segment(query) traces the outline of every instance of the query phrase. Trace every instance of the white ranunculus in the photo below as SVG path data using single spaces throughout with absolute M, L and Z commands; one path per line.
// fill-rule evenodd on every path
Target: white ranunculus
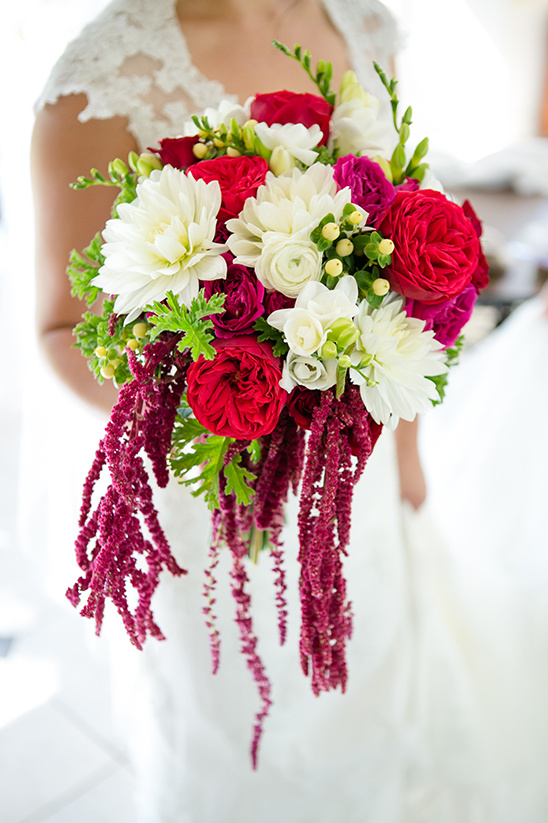
M 109 220 L 103 232 L 105 261 L 93 283 L 108 294 L 117 295 L 113 310 L 118 314 L 127 315 L 126 322 L 134 320 L 148 303 L 164 300 L 167 291 L 173 291 L 187 307 L 199 292 L 199 281 L 226 278 L 226 262 L 221 255 L 227 247 L 214 242 L 217 214 L 222 200 L 218 181 L 207 183 L 185 175 L 182 171 L 166 166 L 160 171 L 154 171 L 137 185 L 137 196 L 135 200 L 118 206 L 118 218 Z
M 317 152 L 313 150 L 324 137 L 319 125 L 315 124 L 309 128 L 301 124 L 281 124 L 275 123 L 270 126 L 260 121 L 254 128 L 255 133 L 263 145 L 268 149 L 273 151 L 278 147 L 285 148 L 290 155 L 305 165 L 310 166 L 317 158 Z
M 439 399 L 436 387 L 428 377 L 442 374 L 447 371 L 444 350 L 431 331 L 424 331 L 424 321 L 408 316 L 403 309 L 403 298 L 393 293 L 385 299 L 379 308 L 374 309 L 364 300 L 360 305 L 360 310 L 354 320 L 361 333 L 351 357 L 354 366 L 359 366 L 360 372 L 350 369 L 351 380 L 360 386 L 360 393 L 365 406 L 376 422 L 385 424 L 389 429 L 394 429 L 401 418 L 412 422 L 417 413 L 424 413 L 432 407 L 431 401 Z
M 379 154 L 383 156 L 391 154 L 391 131 L 388 122 L 379 119 L 380 102 L 377 98 L 367 93 L 364 97 L 355 97 L 339 104 L 334 109 L 331 120 L 331 130 L 328 145 L 330 150 L 334 151 L 341 157 L 351 154 L 373 157 Z
M 319 390 L 323 391 L 335 385 L 336 381 L 337 359 L 323 361 L 315 357 L 307 357 L 289 352 L 284 364 L 282 378 L 279 385 L 289 393 L 298 385 L 313 390 Z
M 214 131 L 223 123 L 229 130 L 232 118 L 241 126 L 250 118 L 250 104 L 252 97 L 243 106 L 225 99 L 221 101 L 218 108 L 207 107 L 200 115 L 207 117 L 209 125 Z M 184 125 L 183 136 L 193 136 L 199 133 L 199 128 L 192 120 L 188 120 Z
M 231 233 L 227 241 L 228 245 L 238 264 L 256 268 L 259 279 L 267 275 L 267 266 L 258 262 L 268 246 L 267 255 L 272 256 L 272 242 L 269 238 L 269 233 L 277 233 L 281 244 L 283 234 L 289 243 L 293 235 L 299 235 L 299 245 L 306 233 L 309 238 L 312 231 L 326 214 L 333 213 L 336 220 L 340 219 L 345 205 L 351 201 L 351 190 L 347 187 L 340 190 L 334 180 L 332 167 L 315 163 L 303 172 L 296 168 L 277 177 L 269 171 L 266 176 L 265 184 L 258 189 L 256 196 L 247 199 L 239 216 L 227 221 L 227 228 Z M 311 279 L 318 279 L 317 271 L 310 267 Z M 278 289 L 289 296 L 295 296 L 295 288 L 288 292 Z M 267 288 L 272 288 L 269 281 L 262 281 Z
M 288 310 L 280 310 L 272 313 L 268 319 L 268 323 L 282 332 L 292 352 L 304 356 L 308 356 L 318 351 L 326 340 L 327 334 L 318 319 L 305 309 L 299 308 Z
M 310 239 L 310 231 L 306 229 L 298 233 L 290 235 L 278 232 L 269 232 L 264 235 L 262 253 L 256 264 L 255 271 L 258 278 L 267 289 L 273 289 L 280 292 L 289 297 L 296 297 L 306 283 L 312 280 L 319 280 L 321 276 L 322 256 L 317 247 Z

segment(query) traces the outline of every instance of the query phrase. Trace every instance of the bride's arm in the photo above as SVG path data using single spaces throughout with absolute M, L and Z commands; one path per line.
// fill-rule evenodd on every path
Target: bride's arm
M 419 418 L 418 415 L 412 423 L 401 420 L 395 432 L 395 436 L 399 473 L 401 498 L 411 503 L 414 509 L 418 509 L 424 503 L 426 496 L 426 484 L 418 449 L 418 424 Z
M 95 187 L 74 192 L 69 185 L 82 175 L 88 176 L 92 167 L 105 172 L 110 161 L 118 156 L 126 159 L 129 152 L 137 149 L 134 138 L 127 132 L 125 119 L 93 120 L 81 124 L 76 118 L 87 102 L 84 94 L 61 98 L 55 105 L 48 105 L 37 114 L 32 143 L 31 156 L 36 232 L 36 308 L 37 332 L 41 347 L 51 365 L 64 382 L 89 404 L 108 411 L 116 398 L 116 391 L 110 380 L 98 385 L 79 350 L 74 348 L 73 329 L 87 306 L 71 296 L 66 269 L 71 249 L 82 251 L 107 221 L 117 188 Z

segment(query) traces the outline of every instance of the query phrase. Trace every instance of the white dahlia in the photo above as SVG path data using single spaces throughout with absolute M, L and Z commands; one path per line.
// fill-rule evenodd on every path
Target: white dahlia
M 431 331 L 424 331 L 424 321 L 407 316 L 403 309 L 403 298 L 392 293 L 378 309 L 373 309 L 366 301 L 362 302 L 354 321 L 361 333 L 351 357 L 353 365 L 360 370 L 350 369 L 351 380 L 360 386 L 360 393 L 365 406 L 375 421 L 386 425 L 390 429 L 395 429 L 400 418 L 410 421 L 414 419 L 417 413 L 425 413 L 431 406 L 431 401 L 439 399 L 436 387 L 428 377 L 442 374 L 447 371 L 443 349 Z
M 227 221 L 227 227 L 231 233 L 227 242 L 238 263 L 256 269 L 258 277 L 267 289 L 275 289 L 290 297 L 296 297 L 307 282 L 321 279 L 321 255 L 310 239 L 310 234 L 326 214 L 333 213 L 336 220 L 340 219 L 345 205 L 351 201 L 351 193 L 348 187 L 339 190 L 333 178 L 333 169 L 317 162 L 303 172 L 296 168 L 277 177 L 268 171 L 265 184 L 259 188 L 255 197 L 248 198 L 239 217 Z M 295 263 L 289 268 L 287 254 L 278 255 L 284 243 L 290 245 Z M 280 261 L 284 264 L 280 270 L 277 265 Z
M 126 322 L 133 321 L 150 302 L 163 300 L 168 291 L 173 291 L 187 307 L 199 291 L 199 281 L 226 278 L 226 262 L 221 255 L 227 247 L 214 242 L 217 214 L 222 200 L 218 181 L 207 183 L 185 175 L 182 171 L 167 166 L 153 173 L 137 185 L 137 199 L 118 207 L 118 218 L 109 220 L 103 233 L 105 262 L 93 282 L 108 294 L 117 295 L 113 310 L 118 314 L 127 315 Z

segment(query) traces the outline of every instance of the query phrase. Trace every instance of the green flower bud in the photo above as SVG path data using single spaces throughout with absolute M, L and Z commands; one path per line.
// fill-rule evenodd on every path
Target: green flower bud
M 108 165 L 109 174 L 115 177 L 122 177 L 128 174 L 129 170 L 125 162 L 120 159 L 121 158 L 117 158 Z
M 136 164 L 137 168 L 137 171 L 140 175 L 148 177 L 153 170 L 158 170 L 163 168 L 162 163 L 158 157 L 150 153 L 142 153 L 139 157 Z
M 352 323 L 352 326 L 340 333 L 337 340 L 338 346 L 344 350 L 350 346 L 354 344 L 360 335 L 359 329 Z
M 349 369 L 351 365 L 351 360 L 349 356 L 347 355 L 341 355 L 338 360 L 339 367 L 343 369 Z
M 332 341 L 328 340 L 321 348 L 320 355 L 322 359 L 327 360 L 334 359 L 338 353 L 338 349 L 336 344 Z

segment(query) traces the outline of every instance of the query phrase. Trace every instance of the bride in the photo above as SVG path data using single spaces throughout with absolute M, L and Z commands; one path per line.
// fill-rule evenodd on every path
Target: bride
M 424 503 L 426 491 L 417 448 L 416 423 L 401 423 L 394 436 L 384 432 L 355 494 L 352 542 L 345 568 L 356 621 L 349 654 L 349 686 L 346 694 L 330 693 L 315 699 L 299 668 L 296 564 L 296 516 L 290 505 L 285 540 L 289 573 L 291 622 L 285 647 L 278 647 L 266 557 L 253 570 L 254 618 L 263 656 L 273 684 L 274 705 L 266 726 L 256 773 L 249 768 L 248 749 L 257 697 L 240 655 L 229 592 L 219 590 L 218 614 L 222 630 L 222 664 L 215 678 L 210 672 L 208 639 L 201 612 L 202 573 L 208 545 L 208 512 L 175 483 L 157 497 L 161 520 L 178 560 L 190 573 L 185 579 L 164 579 L 153 605 L 167 642 L 151 642 L 141 654 L 117 639 L 114 621 L 108 628 L 115 650 L 113 668 L 126 740 L 138 776 L 141 823 L 251 823 L 255 821 L 405 823 L 498 823 L 507 818 L 492 815 L 491 774 L 478 691 L 468 668 L 466 627 L 459 624 L 457 603 L 446 581 L 441 608 L 441 571 L 432 559 L 439 549 Z M 110 215 L 112 196 L 107 187 L 75 192 L 68 185 L 92 167 L 104 170 L 110 160 L 157 145 L 160 138 L 179 135 L 188 116 L 227 98 L 242 101 L 252 94 L 287 88 L 301 93 L 314 91 L 303 70 L 269 45 L 272 39 L 299 44 L 334 63 L 334 88 L 346 70 L 353 67 L 364 86 L 383 96 L 371 63 L 374 58 L 390 71 L 398 35 L 392 16 L 378 0 L 200 0 L 115 0 L 68 48 L 54 70 L 38 103 L 32 157 L 36 209 L 38 333 L 51 365 L 73 392 L 106 415 L 117 397 L 114 386 L 96 384 L 81 354 L 73 348 L 72 329 L 81 317 L 82 305 L 70 296 L 65 270 L 71 248 L 83 249 Z M 228 579 L 227 557 L 222 557 L 218 580 Z

